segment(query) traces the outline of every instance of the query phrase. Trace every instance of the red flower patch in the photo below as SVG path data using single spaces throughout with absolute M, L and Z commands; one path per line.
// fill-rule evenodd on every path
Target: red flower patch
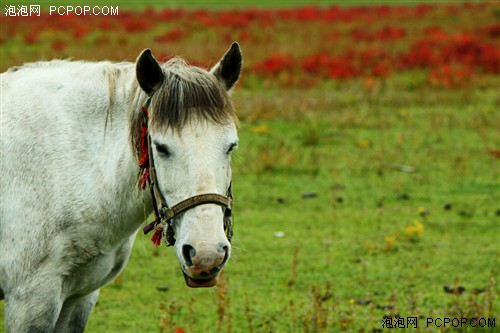
M 162 55 L 160 59 L 168 59 L 168 52 L 190 45 L 184 55 L 193 63 L 206 65 L 214 62 L 221 55 L 212 53 L 235 40 L 239 41 L 245 51 L 245 70 L 273 84 L 308 87 L 326 80 L 368 79 L 385 78 L 407 71 L 424 70 L 431 84 L 442 87 L 461 87 L 477 81 L 477 77 L 500 74 L 500 48 L 497 44 L 500 36 L 500 26 L 489 13 L 495 7 L 488 3 L 476 4 L 462 4 L 346 6 L 310 6 L 275 9 L 248 8 L 224 10 L 169 8 L 162 9 L 148 8 L 142 11 L 121 10 L 118 16 L 50 15 L 43 13 L 38 17 L 3 17 L 5 30 L 0 31 L 2 47 L 9 48 L 12 43 L 36 44 L 57 51 L 70 49 L 75 57 L 94 57 L 98 45 L 98 57 L 120 60 L 129 57 L 128 50 L 148 47 L 155 42 L 155 55 Z M 451 25 L 449 15 L 458 16 Z M 13 61 L 6 61 L 6 66 L 14 65 Z M 427 22 L 437 22 L 429 26 Z
M 269 75 L 275 75 L 281 72 L 286 71 L 293 69 L 295 65 L 295 61 L 294 57 L 288 54 L 276 53 L 260 62 L 254 63 L 253 69 L 256 73 L 260 74 Z
M 445 64 L 438 68 L 434 69 L 430 72 L 429 77 L 430 82 L 436 86 L 440 86 L 448 88 L 459 87 L 465 85 L 469 81 L 473 74 L 473 70 L 468 67 L 456 67 Z
M 183 38 L 187 35 L 185 31 L 179 28 L 176 28 L 168 32 L 163 35 L 156 37 L 154 41 L 162 43 L 165 42 L 172 42 L 177 41 Z
M 56 51 L 61 51 L 67 48 L 67 43 L 63 41 L 59 40 L 55 40 L 51 45 L 52 49 Z
M 137 17 L 132 17 L 126 19 L 122 22 L 127 32 L 142 32 L 147 30 L 151 27 L 151 23 L 145 18 Z

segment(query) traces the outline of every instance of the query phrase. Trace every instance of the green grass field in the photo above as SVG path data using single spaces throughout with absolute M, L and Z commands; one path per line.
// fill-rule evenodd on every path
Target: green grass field
M 155 249 L 146 237 L 139 235 L 130 262 L 121 276 L 111 285 L 102 289 L 100 298 L 88 325 L 88 332 L 170 332 L 182 327 L 186 332 L 346 332 L 380 330 L 384 314 L 419 318 L 419 327 L 425 327 L 426 318 L 498 317 L 499 235 L 499 161 L 488 155 L 485 148 L 499 143 L 499 118 L 496 92 L 492 90 L 454 93 L 451 99 L 446 92 L 428 92 L 424 98 L 402 102 L 396 94 L 386 100 L 355 93 L 357 86 L 340 89 L 325 86 L 307 93 L 274 91 L 261 95 L 251 91 L 237 91 L 234 96 L 242 118 L 239 149 L 234 161 L 234 186 L 236 205 L 234 251 L 220 284 L 213 289 L 193 291 L 185 286 L 173 250 L 165 248 Z M 466 287 L 464 294 L 444 293 L 445 285 Z M 265 120 L 252 120 L 255 111 L 273 115 L 279 108 L 280 114 Z M 417 221 L 423 225 L 423 232 L 410 231 Z M 306 193 L 315 193 L 317 197 L 303 198 Z
M 233 257 L 225 270 L 223 281 L 213 290 L 188 290 L 183 284 L 173 251 L 168 249 L 155 250 L 145 237 L 139 236 L 129 265 L 117 282 L 102 290 L 99 303 L 89 323 L 89 332 L 171 332 L 177 327 L 190 332 L 289 332 L 372 331 L 381 328 L 383 314 L 418 318 L 420 327 L 425 327 L 426 318 L 498 317 L 499 232 L 499 162 L 487 154 L 484 147 L 499 143 L 499 117 L 495 92 L 491 90 L 457 93 L 451 101 L 441 94 L 429 92 L 428 100 L 414 100 L 402 105 L 397 96 L 392 100 L 366 102 L 370 96 L 348 96 L 351 91 L 327 90 L 310 91 L 305 99 L 299 92 L 282 94 L 276 90 L 265 97 L 248 91 L 236 92 L 235 97 L 243 119 L 240 134 L 241 145 L 234 162 L 234 186 L 237 208 Z M 269 98 L 263 111 L 268 114 L 279 108 L 284 114 L 264 121 L 248 121 L 254 111 L 249 106 L 262 102 L 261 98 Z M 444 286 L 465 287 L 464 294 L 445 293 Z M 422 231 L 412 229 L 418 222 L 424 227 Z M 307 116 L 296 116 L 295 111 L 301 113 L 307 108 Z M 318 101 L 311 113 L 309 102 Z M 306 193 L 314 193 L 317 197 L 303 198 Z M 156 287 L 169 287 L 164 293 Z
M 310 87 L 284 87 L 248 73 L 256 57 L 283 41 L 293 41 L 292 36 L 283 37 L 281 33 L 269 38 L 273 44 L 262 45 L 262 51 L 247 48 L 243 81 L 233 94 L 240 118 L 240 146 L 233 159 L 233 182 L 235 201 L 235 233 L 232 256 L 218 285 L 211 289 L 194 290 L 186 287 L 173 249 L 153 246 L 145 235 L 138 235 L 128 266 L 112 284 L 102 289 L 98 303 L 87 326 L 87 332 L 235 332 L 398 332 L 404 330 L 383 328 L 382 317 L 417 317 L 418 327 L 411 332 L 498 332 L 500 317 L 500 236 L 500 106 L 498 75 L 483 75 L 468 85 L 452 88 L 427 84 L 421 71 L 395 73 L 388 78 L 369 81 L 363 78 L 341 81 L 323 81 Z M 114 60 L 127 51 L 133 59 L 138 46 L 146 47 L 138 36 L 131 34 L 126 37 L 130 42 L 120 49 L 114 44 L 91 49 L 84 42 L 69 46 L 68 56 L 82 57 L 105 54 Z M 51 46 L 22 45 L 20 37 L 2 45 L 2 69 L 15 60 L 44 58 L 56 51 L 43 52 Z M 484 318 L 496 321 L 495 326 L 478 329 L 427 325 L 427 318 Z M 169 47 L 189 57 L 202 51 L 187 47 L 189 39 L 186 44 L 170 42 Z M 197 41 L 210 37 L 196 33 L 188 37 Z M 0 332 L 4 332 L 4 313 L 0 311 Z M 206 47 L 211 50 L 223 44 L 219 41 Z M 265 3 L 282 5 L 280 0 Z M 458 22 L 450 19 L 442 25 Z

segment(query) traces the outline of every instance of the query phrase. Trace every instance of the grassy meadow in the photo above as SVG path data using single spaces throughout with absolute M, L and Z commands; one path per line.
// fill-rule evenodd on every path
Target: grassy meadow
M 113 283 L 103 289 L 87 327 L 87 332 L 251 332 L 384 332 L 403 331 L 383 326 L 383 317 L 417 318 L 418 326 L 412 332 L 496 332 L 500 326 L 500 106 L 499 29 L 500 7 L 495 3 L 452 4 L 448 2 L 430 6 L 343 6 L 324 14 L 327 7 L 298 7 L 286 9 L 219 9 L 215 12 L 189 8 L 167 10 L 138 8 L 120 13 L 119 17 L 57 17 L 9 18 L 2 16 L 0 69 L 30 61 L 57 58 L 132 60 L 148 46 L 160 60 L 177 54 L 202 67 L 213 65 L 234 39 L 239 41 L 244 53 L 244 76 L 232 95 L 240 118 L 240 145 L 233 158 L 233 181 L 235 204 L 233 254 L 218 285 L 211 289 L 187 289 L 172 248 L 155 248 L 147 237 L 139 233 L 127 268 Z M 427 325 L 427 318 L 477 318 L 496 319 L 495 326 L 480 328 Z M 4 313 L 0 311 L 0 332 L 4 332 Z

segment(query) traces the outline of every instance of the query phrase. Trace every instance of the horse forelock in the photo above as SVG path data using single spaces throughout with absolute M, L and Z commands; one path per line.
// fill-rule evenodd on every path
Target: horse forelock
M 151 99 L 151 126 L 156 130 L 162 130 L 170 127 L 176 130 L 182 129 L 186 122 L 194 118 L 207 119 L 219 124 L 223 124 L 236 117 L 233 106 L 229 97 L 225 89 L 218 81 L 215 76 L 203 69 L 198 67 L 188 65 L 183 59 L 177 58 L 173 58 L 162 66 L 165 78 L 163 84 L 153 95 Z
M 187 122 L 194 120 L 206 120 L 219 125 L 227 124 L 232 121 L 237 122 L 237 116 L 229 95 L 222 85 L 215 76 L 204 69 L 189 65 L 182 58 L 174 58 L 162 65 L 164 77 L 163 83 L 152 96 L 149 108 L 150 124 L 151 128 L 156 131 L 163 131 L 170 128 L 179 133 Z M 144 99 L 144 92 L 136 92 L 132 99 L 135 100 L 135 108 L 131 126 L 131 141 L 138 157 L 139 135 L 143 122 L 143 118 L 138 101 Z

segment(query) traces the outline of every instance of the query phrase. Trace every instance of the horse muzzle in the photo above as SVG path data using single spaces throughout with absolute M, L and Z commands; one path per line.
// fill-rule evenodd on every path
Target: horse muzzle
M 186 244 L 182 246 L 182 257 L 184 261 L 181 266 L 187 286 L 194 288 L 209 287 L 216 285 L 219 274 L 228 260 L 230 255 L 230 244 L 225 245 L 221 243 L 216 246 L 210 246 L 206 244 L 202 244 L 196 247 Z

